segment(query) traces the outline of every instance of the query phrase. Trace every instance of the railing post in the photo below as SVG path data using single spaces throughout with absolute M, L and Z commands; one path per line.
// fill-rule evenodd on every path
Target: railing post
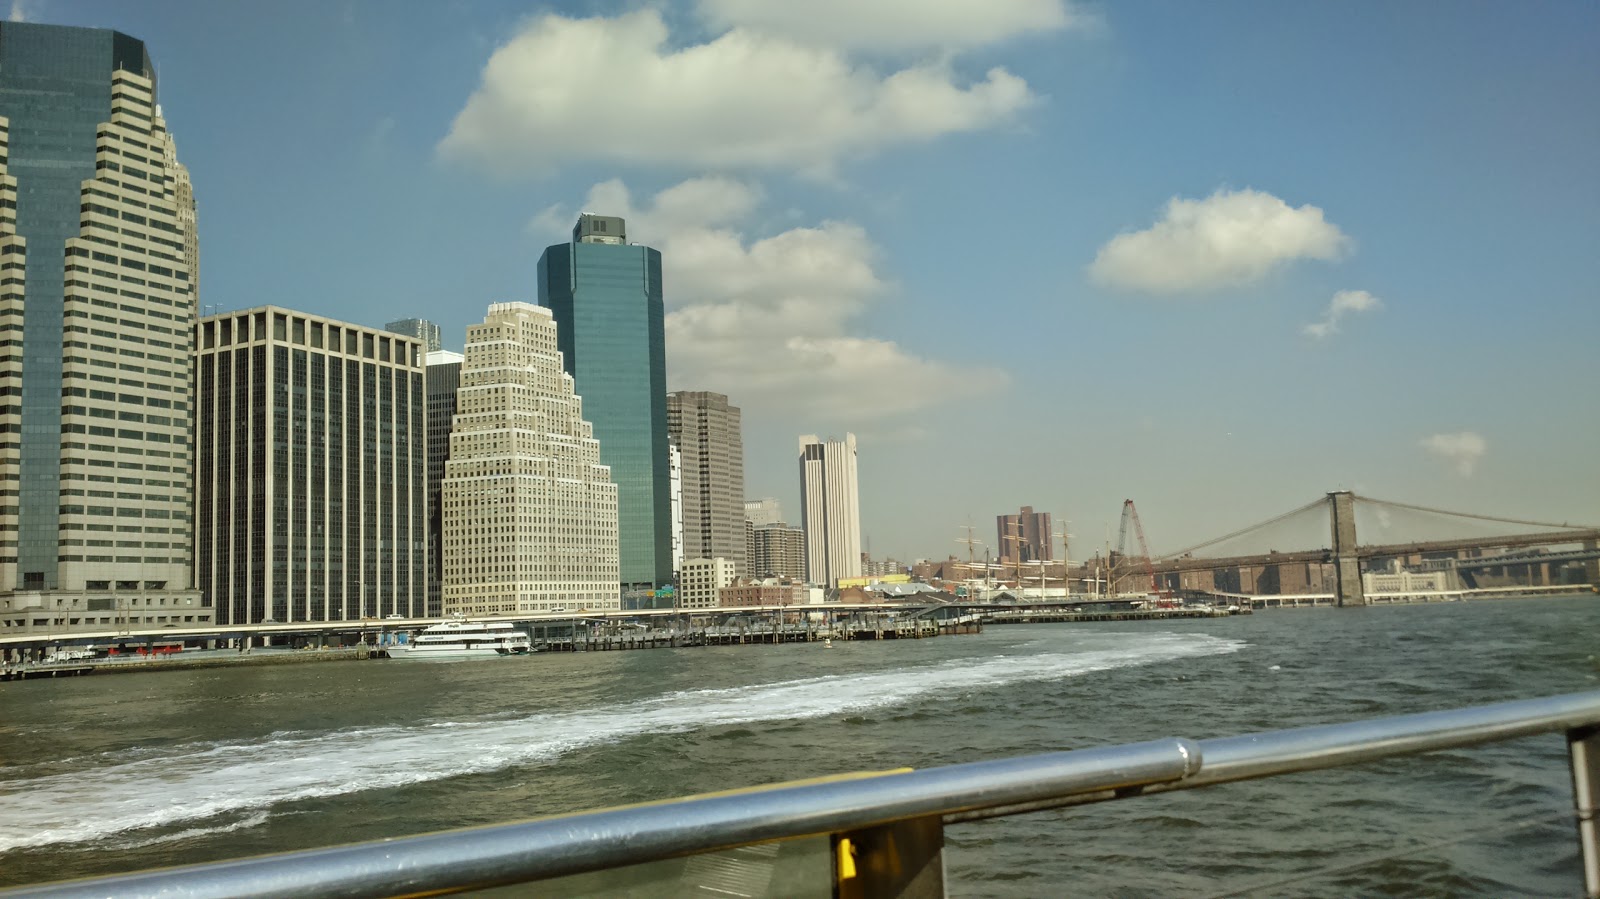
M 1600 899 L 1600 823 L 1597 819 L 1597 812 L 1600 808 L 1600 726 L 1592 725 L 1568 731 L 1567 736 L 1573 783 L 1577 827 L 1585 880 L 1585 895 L 1591 899 Z

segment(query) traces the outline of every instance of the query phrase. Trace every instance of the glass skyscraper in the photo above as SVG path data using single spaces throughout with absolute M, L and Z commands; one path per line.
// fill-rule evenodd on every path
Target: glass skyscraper
M 601 463 L 608 465 L 619 492 L 618 505 L 621 583 L 634 586 L 660 586 L 672 579 L 671 512 L 665 378 L 664 310 L 659 250 L 626 243 L 624 219 L 584 214 L 574 229 L 572 242 L 546 248 L 538 263 L 538 302 L 552 311 L 566 371 L 573 376 L 585 415 L 599 441 Z
M 188 378 L 192 352 L 197 254 L 193 194 L 157 104 L 155 72 L 142 41 L 110 30 L 5 22 L 0 23 L 0 295 L 0 392 L 0 613 L 0 630 L 43 627 L 55 631 L 93 628 L 109 623 L 197 623 L 210 619 L 190 587 L 191 425 Z

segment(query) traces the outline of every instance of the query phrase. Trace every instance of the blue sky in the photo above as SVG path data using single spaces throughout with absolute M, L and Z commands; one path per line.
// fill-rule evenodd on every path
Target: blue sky
M 748 494 L 777 496 L 797 514 L 796 435 L 854 430 L 860 438 L 863 525 L 875 556 L 943 557 L 969 519 L 993 542 L 993 516 L 1026 503 L 1070 520 L 1079 545 L 1100 539 L 1132 496 L 1157 552 L 1232 530 L 1340 488 L 1435 506 L 1555 521 L 1600 521 L 1600 353 L 1600 54 L 1600 5 L 1168 3 L 1086 6 L 1047 0 L 889 0 L 798 5 L 738 0 L 549 5 L 502 2 L 36 2 L 12 4 L 14 18 L 118 28 L 146 40 L 159 70 L 161 101 L 201 204 L 202 303 L 230 309 L 272 302 L 368 324 L 417 315 L 441 322 L 453 347 L 490 302 L 534 298 L 535 260 L 580 210 L 629 215 L 631 233 L 667 254 L 670 387 L 724 391 L 744 408 Z

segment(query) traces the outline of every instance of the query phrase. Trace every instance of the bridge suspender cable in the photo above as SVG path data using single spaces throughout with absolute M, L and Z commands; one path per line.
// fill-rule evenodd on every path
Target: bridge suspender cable
M 1155 561 L 1164 561 L 1180 557 L 1201 549 L 1221 543 L 1250 532 L 1262 529 L 1319 506 L 1325 506 L 1328 501 L 1326 497 L 1319 497 L 1309 503 L 1290 511 L 1219 537 L 1163 555 Z
M 1558 529 L 1589 530 L 1600 529 L 1590 525 L 1574 525 L 1567 523 L 1559 524 L 1444 510 L 1417 505 L 1397 502 L 1356 495 L 1355 500 L 1386 506 L 1433 514 L 1492 522 Z

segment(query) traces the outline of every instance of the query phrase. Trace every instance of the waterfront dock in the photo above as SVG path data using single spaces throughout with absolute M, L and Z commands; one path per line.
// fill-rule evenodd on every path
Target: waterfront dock
M 1034 610 L 1024 609 L 999 611 L 985 617 L 989 624 L 1071 623 L 1080 622 L 1119 622 L 1182 619 L 1205 619 L 1230 616 L 1236 614 L 1250 614 L 1249 610 L 1243 609 L 1231 612 L 1223 609 L 1183 608 L 1161 609 L 1110 609 L 1075 611 L 1069 608 L 1050 608 Z
M 37 661 L 0 664 L 0 681 L 66 677 L 92 674 L 184 670 L 362 660 L 385 657 L 381 648 L 362 644 L 346 647 L 289 649 L 285 648 L 257 648 L 246 652 L 235 649 L 191 650 L 179 653 L 132 655 L 65 662 Z

